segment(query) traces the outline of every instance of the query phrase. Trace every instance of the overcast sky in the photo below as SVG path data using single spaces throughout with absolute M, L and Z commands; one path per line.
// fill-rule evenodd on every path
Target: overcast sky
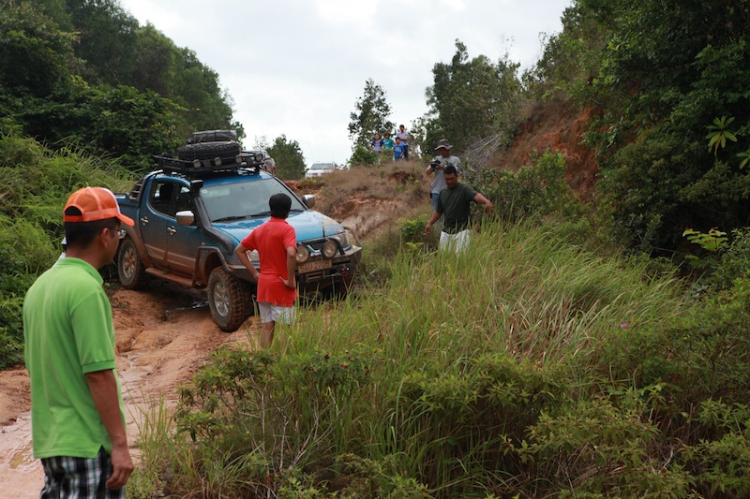
M 180 46 L 192 49 L 201 61 L 219 74 L 221 86 L 227 90 L 233 101 L 235 119 L 243 124 L 247 135 L 244 144 L 251 147 L 263 135 L 270 142 L 282 134 L 300 144 L 307 164 L 320 161 L 345 162 L 352 153 L 347 127 L 357 99 L 362 96 L 366 79 L 371 78 L 383 88 L 392 110 L 391 121 L 408 126 L 426 112 L 425 89 L 432 84 L 432 68 L 436 62 L 449 62 L 455 52 L 455 40 L 460 39 L 467 47 L 470 57 L 485 55 L 495 62 L 506 53 L 524 68 L 531 67 L 542 54 L 542 36 L 561 31 L 560 17 L 570 0 L 215 0 L 120 0 L 122 7 L 144 25 L 149 22 Z

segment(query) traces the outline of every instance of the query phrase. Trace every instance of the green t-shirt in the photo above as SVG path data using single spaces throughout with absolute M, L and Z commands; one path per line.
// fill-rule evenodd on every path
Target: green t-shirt
M 443 232 L 450 234 L 455 234 L 465 229 L 470 228 L 470 205 L 477 193 L 474 189 L 464 184 L 458 183 L 454 188 L 445 188 L 440 191 L 437 207 L 437 212 L 443 214 L 445 218 Z
M 103 281 L 98 271 L 85 261 L 74 258 L 63 258 L 38 278 L 27 292 L 23 307 L 25 347 L 25 362 L 30 375 L 32 406 L 32 437 L 34 457 L 41 458 L 60 456 L 94 458 L 102 445 L 107 452 L 112 451 L 112 444 L 94 403 L 85 374 L 105 370 L 114 370 L 116 380 L 115 340 L 110 303 L 102 287 Z M 120 410 L 124 423 L 124 408 L 118 379 L 118 394 Z

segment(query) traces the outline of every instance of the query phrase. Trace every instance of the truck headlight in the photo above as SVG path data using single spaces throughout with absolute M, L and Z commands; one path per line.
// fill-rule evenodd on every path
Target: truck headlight
M 303 263 L 307 261 L 310 257 L 310 252 L 308 248 L 304 246 L 298 246 L 297 249 L 297 253 L 296 257 L 297 263 Z
M 330 236 L 332 240 L 333 239 L 337 240 L 340 244 L 342 248 L 344 248 L 348 246 L 348 240 L 346 235 L 347 234 L 343 232 L 341 233 Z
M 322 249 L 322 253 L 325 258 L 330 259 L 334 257 L 338 249 L 335 242 L 329 240 L 323 245 Z

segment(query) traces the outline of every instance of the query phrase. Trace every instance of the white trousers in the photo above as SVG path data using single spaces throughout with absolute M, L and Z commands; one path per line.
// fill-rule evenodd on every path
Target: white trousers
M 439 250 L 444 251 L 453 251 L 458 255 L 462 254 L 468 247 L 470 242 L 470 229 L 466 229 L 455 234 L 449 234 L 445 232 L 441 232 L 439 244 Z

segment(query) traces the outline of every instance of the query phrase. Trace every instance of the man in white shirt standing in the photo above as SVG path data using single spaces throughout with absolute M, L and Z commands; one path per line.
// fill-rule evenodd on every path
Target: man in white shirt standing
M 435 150 L 440 154 L 428 166 L 424 173 L 427 175 L 434 175 L 430 191 L 433 210 L 437 210 L 437 204 L 440 192 L 447 186 L 444 178 L 444 170 L 446 166 L 452 165 L 458 170 L 460 159 L 450 154 L 450 149 L 453 147 L 447 139 L 440 139 Z

